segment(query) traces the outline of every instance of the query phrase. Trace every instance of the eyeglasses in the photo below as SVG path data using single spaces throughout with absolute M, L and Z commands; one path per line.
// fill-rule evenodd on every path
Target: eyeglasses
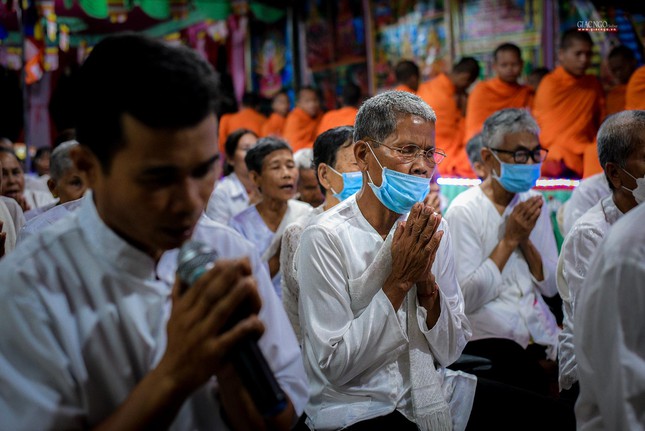
M 509 154 L 513 155 L 514 162 L 518 164 L 523 164 L 528 163 L 529 157 L 536 163 L 540 163 L 545 160 L 548 150 L 544 149 L 540 147 L 535 148 L 537 149 L 531 150 L 525 149 L 521 149 L 514 151 L 505 150 L 492 148 L 488 148 L 492 151 L 500 153 Z
M 393 147 L 371 139 L 371 141 L 379 145 L 381 145 L 389 149 L 398 153 L 401 160 L 407 163 L 412 162 L 422 155 L 427 161 L 431 161 L 435 164 L 440 164 L 447 156 L 443 150 L 435 148 L 432 148 L 425 150 L 416 145 L 412 145 L 412 144 L 401 147 Z

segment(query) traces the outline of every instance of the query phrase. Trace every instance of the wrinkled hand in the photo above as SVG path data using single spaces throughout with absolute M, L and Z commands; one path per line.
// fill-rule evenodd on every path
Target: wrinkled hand
M 435 213 L 433 208 L 422 203 L 417 203 L 413 207 L 406 222 L 401 223 L 397 228 L 393 237 L 392 250 L 392 275 L 398 280 L 409 285 L 409 289 L 414 283 L 426 281 L 444 231 L 436 232 L 441 220 L 441 215 Z
M 159 372 L 166 376 L 179 390 L 190 393 L 214 375 L 231 372 L 232 368 L 228 355 L 235 344 L 248 337 L 257 338 L 263 333 L 264 327 L 257 315 L 261 306 L 261 301 L 248 259 L 220 260 L 181 296 L 182 284 L 177 280 L 173 289 L 172 312 L 167 326 L 168 340 L 166 351 L 158 367 Z
M 425 204 L 433 208 L 436 213 L 442 215 L 441 208 L 440 192 L 434 191 L 430 191 L 425 200 L 424 199 L 424 204 Z
M 535 196 L 527 200 L 516 205 L 508 218 L 505 233 L 505 237 L 514 244 L 518 245 L 527 240 L 534 227 L 541 212 L 543 201 L 542 196 Z

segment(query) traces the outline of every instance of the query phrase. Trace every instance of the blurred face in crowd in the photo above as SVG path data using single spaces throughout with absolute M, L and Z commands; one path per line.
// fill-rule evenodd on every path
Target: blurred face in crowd
M 272 110 L 282 116 L 286 116 L 289 110 L 290 104 L 289 99 L 287 95 L 283 93 L 280 93 L 274 97 L 272 104 Z
M 236 150 L 234 154 L 233 163 L 233 169 L 238 178 L 244 178 L 248 177 L 248 172 L 246 164 L 244 160 L 248 150 L 252 148 L 256 143 L 258 139 L 255 135 L 248 133 L 241 137 L 238 143 Z
M 298 170 L 294 161 L 292 152 L 286 149 L 281 149 L 269 153 L 263 160 L 261 174 L 253 171 L 250 173 L 251 178 L 259 189 L 264 199 L 268 198 L 278 201 L 286 202 L 295 196 L 298 178 Z
M 514 50 L 502 50 L 498 52 L 493 64 L 493 68 L 498 77 L 503 81 L 510 84 L 515 84 L 521 74 L 523 63 L 521 59 Z
M 300 169 L 297 190 L 299 194 L 299 200 L 308 203 L 314 207 L 321 205 L 324 201 L 324 196 L 319 187 L 315 169 Z
M 0 164 L 2 164 L 3 185 L 2 190 L 3 195 L 17 200 L 17 199 L 21 198 L 24 192 L 25 183 L 23 170 L 17 158 L 13 155 L 4 151 L 0 151 Z
M 566 49 L 560 49 L 558 53 L 558 58 L 561 66 L 569 73 L 575 76 L 583 76 L 591 64 L 592 52 L 592 45 L 586 41 L 575 39 L 574 38 Z
M 87 183 L 84 178 L 84 174 L 75 167 L 71 167 L 64 172 L 60 178 L 56 179 L 50 178 L 47 183 L 49 188 L 53 196 L 58 198 L 61 204 L 81 198 L 87 189 Z
M 300 91 L 298 102 L 298 106 L 302 109 L 309 115 L 312 117 L 316 117 L 320 111 L 320 102 L 318 96 L 314 91 L 307 89 Z
M 51 151 L 43 151 L 40 155 L 34 162 L 34 166 L 36 173 L 40 176 L 44 175 L 49 173 L 50 169 L 50 165 Z
M 149 127 L 127 113 L 121 116 L 123 145 L 114 155 L 108 167 L 104 169 L 94 154 L 82 145 L 72 150 L 72 156 L 77 166 L 86 173 L 99 215 L 108 226 L 127 241 L 157 259 L 166 250 L 178 247 L 191 236 L 195 226 L 206 205 L 219 174 L 219 156 L 217 146 L 212 144 L 217 141 L 217 121 L 214 114 L 210 114 L 195 126 L 179 129 L 157 129 Z
M 614 78 L 618 84 L 627 84 L 631 76 L 635 70 L 637 65 L 635 59 L 626 59 L 621 55 L 617 55 L 608 59 L 608 65 L 611 73 Z
M 349 143 L 345 143 L 338 150 L 336 154 L 336 163 L 333 167 L 339 174 L 335 173 L 325 164 L 321 164 L 319 167 L 319 175 L 321 179 L 321 183 L 325 189 L 329 190 L 333 189 L 337 193 L 342 192 L 344 185 L 342 176 L 340 174 L 360 171 L 354 153 L 354 145 L 346 145 Z

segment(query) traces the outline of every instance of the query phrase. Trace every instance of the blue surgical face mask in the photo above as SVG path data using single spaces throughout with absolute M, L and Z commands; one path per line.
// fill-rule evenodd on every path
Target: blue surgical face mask
M 492 150 L 491 152 L 493 155 L 499 162 L 501 166 L 501 175 L 498 175 L 493 169 L 491 176 L 507 191 L 511 193 L 521 193 L 530 190 L 536 183 L 540 176 L 541 168 L 541 163 L 527 164 L 514 164 L 502 162 Z
M 334 189 L 330 187 L 334 197 L 341 201 L 346 199 L 356 193 L 361 189 L 362 185 L 362 174 L 360 171 L 354 172 L 347 172 L 342 174 L 334 169 L 330 166 L 328 166 L 333 172 L 342 177 L 343 183 L 343 188 L 339 194 Z
M 392 211 L 398 214 L 407 214 L 415 203 L 423 201 L 428 194 L 430 189 L 430 178 L 425 178 L 394 171 L 383 167 L 368 143 L 367 145 L 382 170 L 382 182 L 380 186 L 375 186 L 368 171 L 369 186 L 382 204 Z

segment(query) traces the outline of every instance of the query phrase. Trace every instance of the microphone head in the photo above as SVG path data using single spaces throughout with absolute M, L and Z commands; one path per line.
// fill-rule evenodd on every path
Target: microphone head
M 217 252 L 205 244 L 199 241 L 189 240 L 184 243 L 180 249 L 178 256 L 177 270 L 177 274 L 181 281 L 191 287 L 201 276 L 204 273 L 214 266 L 215 261 L 218 257 Z

